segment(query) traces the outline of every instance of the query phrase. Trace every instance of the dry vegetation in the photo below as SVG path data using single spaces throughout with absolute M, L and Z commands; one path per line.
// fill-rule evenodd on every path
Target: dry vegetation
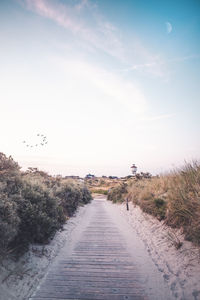
M 8 253 L 12 253 L 16 254 L 21 253 L 27 249 L 29 243 L 46 243 L 65 222 L 67 218 L 71 216 L 79 205 L 88 203 L 91 199 L 91 194 L 85 185 L 81 182 L 62 178 L 61 176 L 55 177 L 50 176 L 46 173 L 35 168 L 31 168 L 26 172 L 20 171 L 20 167 L 11 157 L 7 157 L 2 153 L 0 153 L 0 259 L 3 259 Z
M 107 177 L 106 178 L 100 177 L 95 177 L 91 179 L 85 179 L 85 182 L 87 186 L 91 193 L 96 194 L 102 194 L 107 195 L 109 190 L 114 187 L 118 185 L 119 183 L 119 179 L 111 179 Z
M 131 180 L 126 188 L 125 188 L 120 184 L 108 193 L 108 199 L 109 199 L 115 202 L 127 199 L 140 206 L 142 210 L 157 217 L 159 220 L 163 220 L 168 225 L 174 227 L 181 228 L 187 240 L 189 240 L 198 245 L 200 245 L 200 163 L 196 162 L 184 164 L 186 165 L 180 169 L 174 171 L 169 174 L 158 177 L 154 177 L 150 179 L 135 180 Z

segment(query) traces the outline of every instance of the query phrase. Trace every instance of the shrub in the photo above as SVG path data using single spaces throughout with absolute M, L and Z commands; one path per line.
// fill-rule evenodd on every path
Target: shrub
M 11 157 L 7 157 L 2 153 L 0 153 L 0 254 L 5 253 L 6 249 L 17 249 L 18 252 L 26 249 L 29 243 L 46 243 L 51 236 L 55 233 L 57 229 L 61 228 L 66 219 L 66 215 L 71 216 L 74 212 L 79 204 L 87 204 L 91 199 L 91 195 L 88 189 L 84 185 L 74 181 L 64 180 L 61 176 L 57 177 L 53 177 L 44 172 L 40 171 L 36 168 L 30 168 L 25 172 L 21 172 L 19 166 Z
M 166 201 L 162 200 L 164 199 L 159 198 L 155 198 L 154 201 L 155 209 L 153 214 L 160 220 L 165 219 L 166 215 L 167 208 Z
M 38 243 L 42 243 L 46 242 L 51 235 L 58 229 L 60 228 L 65 219 L 63 211 L 60 206 L 59 208 L 59 203 L 52 193 L 49 189 L 42 185 L 32 184 L 25 181 L 23 184 L 23 188 L 21 191 L 21 197 L 17 198 L 16 200 L 18 207 L 17 212 L 19 217 L 21 221 L 19 227 L 17 239 L 22 243 L 34 242 Z
M 115 187 L 110 189 L 108 192 L 108 200 L 110 200 L 114 202 L 114 203 L 118 202 L 122 202 L 126 199 L 125 198 L 127 191 L 127 185 L 126 183 L 122 183 Z
M 88 188 L 84 185 L 83 185 L 81 189 L 82 189 L 82 200 L 81 200 L 83 204 L 87 204 L 88 203 L 92 200 L 92 196 L 91 193 Z
M 10 242 L 16 237 L 18 233 L 18 229 L 20 221 L 20 219 L 17 214 L 17 207 L 16 203 L 9 198 L 5 194 L 1 193 L 0 196 L 0 254 L 3 254 L 7 249 Z
M 68 216 L 72 216 L 79 204 L 80 203 L 86 204 L 87 203 L 92 199 L 91 195 L 89 191 L 85 186 L 76 184 L 75 183 L 74 181 L 66 180 L 61 186 L 56 189 L 55 195 L 61 200 L 61 204 L 64 210 L 64 211 Z
M 14 173 L 18 172 L 20 168 L 17 162 L 15 162 L 11 156 L 7 157 L 4 153 L 0 152 L 0 167 L 1 177 L 4 174 L 14 172 Z

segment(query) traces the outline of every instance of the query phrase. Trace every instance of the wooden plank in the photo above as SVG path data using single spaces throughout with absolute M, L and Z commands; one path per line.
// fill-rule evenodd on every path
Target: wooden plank
M 134 300 L 139 299 L 137 300 L 142 300 L 146 299 L 144 295 L 140 295 L 142 294 L 136 292 L 131 295 L 121 294 L 116 295 L 112 293 L 108 294 L 104 294 L 96 293 L 97 294 L 91 293 L 92 294 L 88 293 L 84 294 L 80 293 L 76 294 L 72 293 L 73 294 L 59 292 L 61 293 L 53 293 L 55 294 L 49 293 L 41 293 L 37 295 L 39 296 L 34 297 L 33 295 L 32 299 L 49 299 L 47 300 L 53 299 L 57 299 L 55 300 L 62 299 L 75 299 L 98 300 L 111 300 L 109 299 L 116 300 Z
M 94 265 L 89 265 L 91 266 L 85 265 L 68 266 L 56 267 L 52 267 L 52 269 L 54 272 L 65 271 L 83 271 L 81 270 L 90 271 L 96 271 L 103 272 L 108 271 L 108 272 L 112 271 L 117 272 L 129 271 L 134 271 L 133 267 L 129 265 L 124 266 L 118 265 L 112 265 L 102 266 L 104 265 L 99 266 L 98 264 Z
M 131 268 L 130 261 L 126 262 L 123 262 L 123 261 L 119 263 L 120 262 L 110 261 L 99 261 L 97 262 L 96 260 L 92 261 L 91 260 L 87 261 L 83 260 L 84 261 L 73 261 L 71 260 L 69 261 L 65 260 L 67 261 L 62 261 L 62 262 L 57 264 L 57 266 L 77 266 L 83 266 L 87 265 L 89 266 L 98 265 L 103 267 L 103 266 L 107 267 L 105 266 L 130 266 Z
M 142 289 L 140 289 L 138 285 L 133 286 L 128 288 L 116 287 L 101 287 L 97 286 L 85 285 L 72 286 L 72 285 L 67 286 L 61 285 L 63 286 L 52 286 L 44 285 L 46 286 L 42 286 L 42 290 L 40 294 L 39 292 L 38 295 L 43 294 L 49 294 L 54 295 L 59 293 L 60 294 L 86 294 L 90 293 L 97 294 L 95 293 L 104 294 L 131 295 L 136 294 L 137 290 L 137 294 L 142 293 Z
M 134 276 L 134 271 L 133 273 L 127 272 L 126 273 L 124 272 L 104 272 L 84 271 L 86 270 L 80 271 L 63 271 L 55 272 L 53 269 L 51 273 L 50 271 L 50 274 L 55 275 L 59 274 L 61 276 L 76 277 L 99 277 L 104 278 L 102 277 L 109 278 L 122 278 L 120 279 L 130 278 L 130 276 Z
M 126 289 L 133 287 L 133 279 L 124 281 L 118 280 L 117 282 L 116 280 L 112 281 L 110 278 L 109 282 L 107 279 L 106 283 L 104 279 L 104 281 L 97 281 L 93 280 L 93 279 L 89 281 L 87 278 L 84 282 L 84 280 L 81 280 L 84 285 L 87 286 L 100 287 L 104 288 L 102 287 L 108 288 L 106 287 L 116 288 L 114 287 L 123 288 L 128 288 Z M 77 279 L 73 280 L 66 280 L 62 278 L 60 280 L 58 279 L 46 279 L 44 285 L 51 286 L 77 286 L 78 283 L 79 285 L 79 281 Z M 138 280 L 138 278 L 134 278 L 137 280 Z M 136 282 L 137 284 L 137 281 Z
M 139 280 L 140 277 L 136 275 L 129 277 L 113 277 L 107 278 L 109 277 L 91 276 L 75 276 L 69 275 L 71 276 L 56 274 L 48 274 L 46 278 L 46 280 L 54 280 L 77 281 L 77 282 L 80 281 L 84 282 L 87 281 L 93 281 L 100 282 L 98 281 L 105 282 L 109 282 L 107 281 L 113 282 L 115 281 L 116 283 L 121 282 L 126 282 L 131 281 L 129 282 L 134 282 L 135 279 Z
M 144 296 L 138 295 L 130 295 L 126 296 L 122 295 L 110 295 L 112 294 L 106 295 L 91 295 L 87 294 L 89 295 L 67 295 L 62 297 L 52 296 L 48 295 L 48 296 L 37 297 L 33 297 L 28 300 L 112 300 L 146 300 L 148 299 Z

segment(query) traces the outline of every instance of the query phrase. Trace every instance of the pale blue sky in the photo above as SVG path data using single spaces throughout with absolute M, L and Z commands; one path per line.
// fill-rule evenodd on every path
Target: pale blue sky
M 199 120 L 200 102 L 199 96 L 200 60 L 200 1 L 141 1 L 103 0 L 99 1 L 85 0 L 0 0 L 0 88 L 1 110 L 0 126 L 1 130 L 1 151 L 17 160 L 22 167 L 36 166 L 53 174 L 69 175 L 74 174 L 83 176 L 89 172 L 99 175 L 114 175 L 123 176 L 129 174 L 131 164 L 135 163 L 140 171 L 149 171 L 155 173 L 168 170 L 183 163 L 188 160 L 200 158 Z M 37 133 L 46 134 L 49 142 L 45 147 L 28 149 L 21 141 L 25 140 L 30 143 L 37 141 Z

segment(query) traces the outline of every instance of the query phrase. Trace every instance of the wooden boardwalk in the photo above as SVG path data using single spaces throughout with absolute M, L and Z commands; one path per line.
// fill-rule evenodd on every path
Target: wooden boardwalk
M 88 224 L 84 229 L 79 240 L 76 243 L 70 255 L 62 256 L 56 263 L 52 265 L 44 281 L 30 300 L 50 300 L 83 299 L 87 300 L 92 299 L 116 300 L 147 299 L 144 293 L 138 273 L 132 257 L 127 251 L 125 241 L 122 235 L 113 221 L 102 205 L 102 201 L 98 200 L 94 200 L 94 212 Z

